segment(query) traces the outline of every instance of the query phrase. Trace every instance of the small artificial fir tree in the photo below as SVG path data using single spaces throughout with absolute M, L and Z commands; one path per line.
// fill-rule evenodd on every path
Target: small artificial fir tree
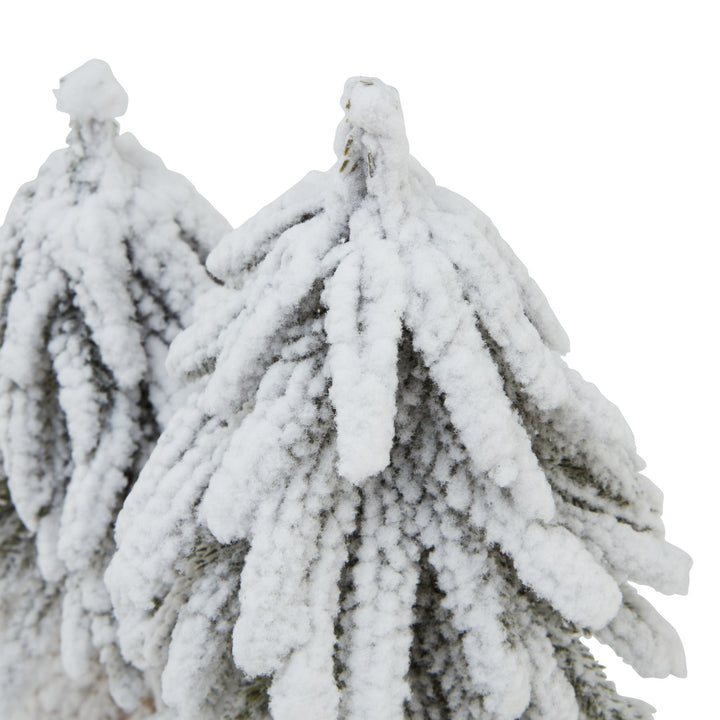
M 207 253 L 229 226 L 183 177 L 167 170 L 158 157 L 142 148 L 131 134 L 119 135 L 115 117 L 125 112 L 128 98 L 105 63 L 94 59 L 61 80 L 57 108 L 71 115 L 68 147 L 51 155 L 36 179 L 19 190 L 0 233 L 0 444 L 5 474 L 0 487 L 0 717 L 24 720 L 43 717 L 83 719 L 146 717 L 153 711 L 153 682 L 123 660 L 116 643 L 116 625 L 103 575 L 114 548 L 113 531 L 117 512 L 178 399 L 177 386 L 163 367 L 169 343 L 189 321 L 194 298 L 214 285 L 203 266 Z
M 540 291 L 485 215 L 464 199 L 439 187 L 409 154 L 397 92 L 376 79 L 348 80 L 342 102 L 346 114 L 336 136 L 337 164 L 327 172 L 311 174 L 219 243 L 208 259 L 208 270 L 224 284 L 203 297 L 201 318 L 173 342 L 168 363 L 198 385 L 171 420 L 117 518 L 117 552 L 106 575 L 119 623 L 119 638 L 125 657 L 147 672 L 162 671 L 162 696 L 172 717 L 344 720 L 647 720 L 653 711 L 645 703 L 619 696 L 580 639 L 591 633 L 645 675 L 684 674 L 684 658 L 677 634 L 628 583 L 648 584 L 665 593 L 685 592 L 690 561 L 686 554 L 663 540 L 660 491 L 643 476 L 631 433 L 617 409 L 561 360 L 568 341 Z

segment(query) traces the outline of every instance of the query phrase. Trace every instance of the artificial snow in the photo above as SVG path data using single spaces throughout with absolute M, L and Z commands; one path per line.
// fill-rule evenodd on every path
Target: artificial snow
M 117 514 L 147 455 L 183 392 L 164 367 L 169 342 L 190 322 L 194 297 L 214 286 L 202 263 L 219 236 L 229 229 L 225 221 L 183 177 L 167 170 L 158 158 L 141 147 L 132 135 L 119 135 L 115 117 L 125 112 L 127 97 L 104 61 L 92 60 L 62 79 L 57 95 L 59 109 L 70 114 L 69 146 L 52 154 L 35 180 L 20 188 L 0 232 L 2 255 L 0 282 L 0 448 L 12 503 L 22 523 L 33 533 L 39 567 L 43 592 L 55 594 L 53 609 L 60 627 L 53 674 L 61 667 L 82 693 L 90 682 L 99 687 L 97 702 L 107 707 L 93 716 L 114 717 L 116 706 L 144 718 L 144 703 L 153 690 L 139 672 L 123 659 L 117 647 L 117 623 L 102 576 L 114 550 L 113 531 Z M 12 687 L 2 681 L 0 694 L 9 693 L 19 708 L 29 701 L 21 684 L 12 681 Z M 58 717 L 77 717 L 58 706 Z
M 73 717 L 56 688 L 66 675 L 72 700 L 86 694 L 94 717 L 175 720 L 339 720 L 571 720 L 598 717 L 651 720 L 649 705 L 620 696 L 580 639 L 589 633 L 608 645 L 643 676 L 684 675 L 683 649 L 675 631 L 628 582 L 644 583 L 664 592 L 686 592 L 690 559 L 664 539 L 660 491 L 642 474 L 632 435 L 619 410 L 564 362 L 568 339 L 537 285 L 486 216 L 467 201 L 440 187 L 410 154 L 397 90 L 372 77 L 348 79 L 341 101 L 344 115 L 335 135 L 336 164 L 327 171 L 311 173 L 235 231 L 183 180 L 116 126 L 128 100 L 105 63 L 91 61 L 61 80 L 57 107 L 72 117 L 68 148 L 51 156 L 36 181 L 21 188 L 0 234 L 0 449 L 6 477 L 0 480 L 0 542 L 13 546 L 18 562 L 3 558 L 0 641 L 10 660 L 0 662 L 0 710 L 9 692 L 22 717 L 38 716 L 39 687 L 47 685 L 43 711 Z M 21 631 L 10 619 L 27 604 L 30 627 Z
M 257 718 L 378 719 L 574 720 L 582 716 L 650 719 L 649 706 L 620 696 L 579 639 L 593 633 L 645 674 L 683 673 L 682 650 L 672 630 L 626 583 L 632 579 L 670 592 L 685 591 L 690 562 L 686 554 L 663 540 L 659 491 L 643 476 L 631 433 L 616 407 L 564 363 L 568 339 L 541 292 L 484 214 L 442 187 L 410 156 L 397 91 L 374 78 L 350 78 L 341 97 L 344 116 L 335 136 L 336 164 L 324 174 L 315 171 L 222 240 L 207 258 L 208 270 L 224 284 L 200 299 L 197 320 L 171 343 L 168 367 L 196 385 L 169 424 L 117 519 L 118 549 L 106 576 L 119 622 L 120 646 L 139 668 L 163 670 L 163 696 L 182 718 L 192 700 L 181 669 L 202 661 L 193 632 L 210 632 L 198 609 L 203 598 L 234 596 L 207 651 L 216 653 L 224 642 L 245 679 L 239 698 L 256 682 L 269 706 L 256 705 Z M 235 561 L 237 574 L 218 576 L 212 557 Z M 217 687 L 227 687 L 227 674 L 210 661 Z
M 93 59 L 62 78 L 58 89 L 54 91 L 57 99 L 57 109 L 70 115 L 72 119 L 82 121 L 92 120 L 101 121 L 112 119 L 123 115 L 127 109 L 128 95 L 116 80 L 108 64 L 101 60 Z

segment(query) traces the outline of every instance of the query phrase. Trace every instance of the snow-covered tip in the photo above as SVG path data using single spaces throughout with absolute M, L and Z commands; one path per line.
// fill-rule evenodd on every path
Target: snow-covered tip
M 60 87 L 54 91 L 57 99 L 57 109 L 70 115 L 71 119 L 79 121 L 96 120 L 102 121 L 113 119 L 124 114 L 128 104 L 128 95 L 115 78 L 108 64 L 102 60 L 92 59 L 60 79 Z
M 346 81 L 341 103 L 345 111 L 347 120 L 353 125 L 366 132 L 384 137 L 405 138 L 405 126 L 398 91 L 393 87 L 387 85 L 377 78 L 363 77 L 352 77 Z
M 346 116 L 338 128 L 335 143 L 335 150 L 340 163 L 340 171 L 353 170 L 360 162 L 365 165 L 370 176 L 374 175 L 374 167 L 379 159 L 378 155 L 408 156 L 409 149 L 399 95 L 396 89 L 376 78 L 362 77 L 352 77 L 346 81 L 341 101 Z

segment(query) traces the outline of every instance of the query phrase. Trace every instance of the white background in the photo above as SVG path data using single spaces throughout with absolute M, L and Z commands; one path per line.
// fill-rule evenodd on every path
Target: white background
M 667 537 L 695 557 L 689 598 L 668 598 L 646 593 L 676 626 L 686 642 L 689 679 L 642 680 L 607 652 L 600 655 L 623 693 L 641 697 L 658 707 L 657 720 L 716 717 L 718 492 L 718 262 L 720 178 L 720 6 L 713 2 L 454 2 L 236 2 L 128 1 L 118 4 L 95 2 L 5 2 L 0 11 L 0 213 L 5 211 L 20 183 L 33 178 L 49 152 L 64 145 L 68 117 L 55 112 L 52 92 L 60 77 L 94 56 L 107 60 L 130 96 L 130 106 L 120 125 L 192 182 L 236 226 L 310 170 L 331 166 L 334 129 L 342 115 L 338 102 L 346 76 L 375 75 L 400 89 L 412 152 L 438 181 L 470 199 L 488 213 L 544 290 L 572 339 L 570 362 L 620 406 L 633 429 L 649 475 L 665 491 Z

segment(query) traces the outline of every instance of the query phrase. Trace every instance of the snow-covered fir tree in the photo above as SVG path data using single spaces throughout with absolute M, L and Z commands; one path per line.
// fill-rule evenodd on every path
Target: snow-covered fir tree
M 346 84 L 334 168 L 311 174 L 219 243 L 208 259 L 208 270 L 224 284 L 205 295 L 197 321 L 174 340 L 168 362 L 174 372 L 196 381 L 195 390 L 170 421 L 117 518 L 117 551 L 106 574 L 125 656 L 145 672 L 159 671 L 168 717 L 338 720 L 648 720 L 653 710 L 643 702 L 619 696 L 581 640 L 593 634 L 645 676 L 683 675 L 683 650 L 675 631 L 629 583 L 648 585 L 666 593 L 685 593 L 690 562 L 686 554 L 663 540 L 660 491 L 643 475 L 631 433 L 616 407 L 564 363 L 568 340 L 538 287 L 483 213 L 433 180 L 410 155 L 397 91 L 376 79 L 354 78 Z
M 208 252 L 230 227 L 185 178 L 167 170 L 158 157 L 141 147 L 132 134 L 119 134 L 115 118 L 125 111 L 128 98 L 105 63 L 94 59 L 63 78 L 56 93 L 58 109 L 71 115 L 68 147 L 52 154 L 35 180 L 20 188 L 0 233 L 0 446 L 5 475 L 0 488 L 0 715 L 4 718 L 87 718 L 144 717 L 153 710 L 153 682 L 123 661 L 117 645 L 115 621 L 102 577 L 114 549 L 113 532 L 117 514 L 177 400 L 179 388 L 164 368 L 169 342 L 188 324 L 194 299 L 215 284 L 203 267 Z

